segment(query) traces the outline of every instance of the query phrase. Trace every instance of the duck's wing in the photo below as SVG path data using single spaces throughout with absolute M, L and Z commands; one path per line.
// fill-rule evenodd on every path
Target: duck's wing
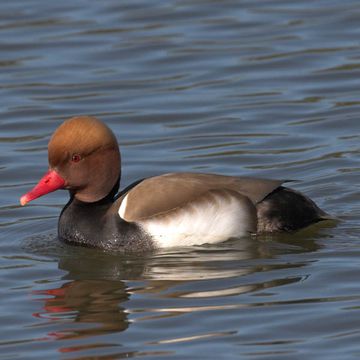
M 121 196 L 116 202 L 116 206 L 119 210 L 119 214 L 125 221 L 137 221 L 145 219 L 161 214 L 163 214 L 192 202 L 211 190 L 229 190 L 237 193 L 249 199 L 252 204 L 256 204 L 261 201 L 270 193 L 281 185 L 284 181 L 276 180 L 261 179 L 246 177 L 237 177 L 209 174 L 185 173 L 171 173 L 149 178 L 142 181 L 133 187 L 130 186 L 128 191 Z

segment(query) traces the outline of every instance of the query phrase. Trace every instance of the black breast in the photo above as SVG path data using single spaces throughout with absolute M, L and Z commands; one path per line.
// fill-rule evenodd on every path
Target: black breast
M 121 219 L 117 212 L 112 209 L 114 204 L 112 199 L 104 199 L 95 203 L 87 203 L 79 201 L 72 197 L 69 202 L 64 208 L 60 216 L 58 226 L 58 235 L 60 240 L 70 244 L 119 251 L 147 251 L 153 249 L 154 246 L 149 236 L 148 237 L 136 223 L 129 223 Z

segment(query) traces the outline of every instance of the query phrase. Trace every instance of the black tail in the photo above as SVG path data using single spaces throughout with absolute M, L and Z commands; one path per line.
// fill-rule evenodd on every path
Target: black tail
M 256 205 L 258 221 L 258 233 L 266 232 L 285 231 L 292 231 L 300 229 L 317 222 L 333 218 L 323 211 L 309 198 L 297 191 L 281 186 L 265 197 L 261 202 Z

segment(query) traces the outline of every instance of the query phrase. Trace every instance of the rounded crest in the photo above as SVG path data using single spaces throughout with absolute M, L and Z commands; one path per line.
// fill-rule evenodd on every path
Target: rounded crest
M 117 141 L 113 133 L 104 123 L 93 117 L 87 116 L 77 116 L 67 120 L 59 126 L 52 136 L 48 145 L 48 149 L 49 163 L 51 167 L 56 167 L 71 159 L 74 154 L 83 157 L 90 155 L 92 153 L 101 149 L 110 149 L 118 147 Z

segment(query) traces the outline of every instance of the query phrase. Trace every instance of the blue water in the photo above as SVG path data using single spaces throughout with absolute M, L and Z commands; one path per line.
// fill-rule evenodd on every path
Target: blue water
M 112 359 L 145 357 L 151 359 L 359 359 L 360 355 L 360 213 L 359 200 L 360 86 L 360 13 L 357 1 L 187 1 L 183 0 L 153 1 L 78 0 L 72 1 L 19 0 L 0 2 L 0 97 L 1 101 L 0 142 L 0 359 Z M 233 240 L 218 245 L 169 250 L 141 255 L 119 255 L 60 244 L 56 237 L 57 218 L 69 195 L 61 190 L 21 208 L 18 198 L 34 185 L 47 168 L 47 143 L 52 132 L 66 118 L 80 114 L 96 115 L 112 128 L 121 145 L 123 169 L 122 188 L 139 178 L 172 171 L 197 171 L 299 180 L 291 185 L 310 196 L 326 211 L 338 217 L 339 221 L 316 225 L 294 234 L 278 234 Z

